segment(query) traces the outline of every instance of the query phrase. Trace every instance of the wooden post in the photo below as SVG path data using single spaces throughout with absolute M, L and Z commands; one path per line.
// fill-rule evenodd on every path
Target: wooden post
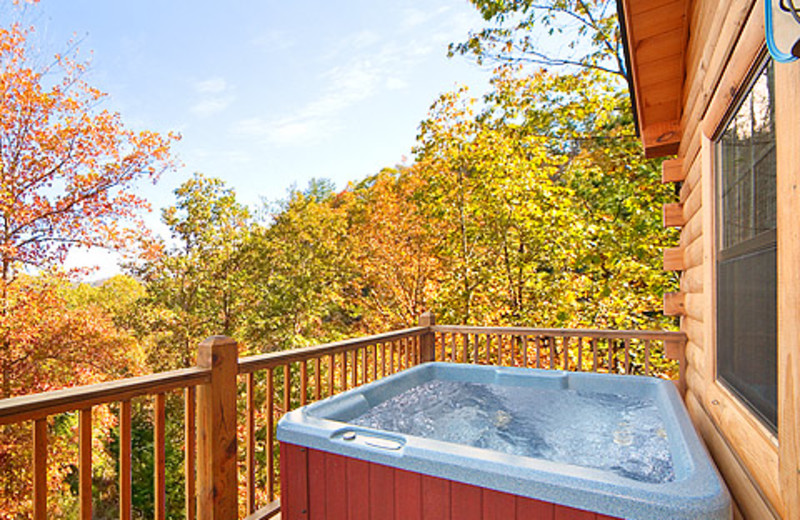
M 686 389 L 686 358 L 685 356 L 686 340 L 668 340 L 664 342 L 664 354 L 667 359 L 669 359 L 678 361 L 679 369 L 679 378 L 675 383 L 682 397 L 685 397 Z
M 203 341 L 199 346 L 197 366 L 211 370 L 211 383 L 197 387 L 197 424 L 198 460 L 197 469 L 198 518 L 202 520 L 225 520 L 234 518 L 238 516 L 236 410 L 238 359 L 238 345 L 233 339 L 223 336 L 212 336 Z
M 420 336 L 420 363 L 431 362 L 435 360 L 435 335 L 433 331 L 429 329 Z M 419 327 L 431 327 L 435 325 L 435 315 L 431 312 L 425 312 L 419 316 Z
M 33 454 L 33 516 L 34 520 L 45 520 L 47 516 L 47 419 L 38 419 L 34 421 L 33 440 L 34 453 Z

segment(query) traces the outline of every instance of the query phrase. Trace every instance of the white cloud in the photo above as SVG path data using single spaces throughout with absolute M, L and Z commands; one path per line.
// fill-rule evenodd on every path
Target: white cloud
M 202 99 L 190 107 L 190 112 L 200 117 L 207 117 L 222 112 L 231 105 L 234 100 L 234 96 L 227 96 L 225 97 L 211 97 Z
M 404 9 L 400 21 L 400 27 L 405 30 L 414 29 L 421 25 L 423 25 L 436 18 L 439 18 L 451 9 L 447 6 L 443 6 L 436 10 L 423 10 L 412 8 Z
M 395 77 L 390 77 L 386 79 L 385 86 L 388 90 L 403 90 L 408 88 L 409 86 L 408 82 L 402 79 Z
M 379 87 L 385 83 L 385 73 L 382 66 L 368 59 L 352 60 L 347 65 L 330 69 L 321 76 L 326 85 L 319 97 L 307 103 L 288 115 L 280 118 L 270 119 L 255 117 L 242 120 L 234 124 L 232 131 L 239 135 L 261 138 L 274 145 L 285 146 L 318 140 L 330 135 L 338 129 L 337 116 L 354 105 L 372 96 Z
M 409 9 L 405 9 L 400 23 L 401 27 L 408 29 L 414 28 L 427 22 L 434 14 L 413 8 Z
M 231 85 L 223 78 L 219 77 L 214 77 L 194 82 L 192 86 L 196 93 L 199 94 L 199 99 L 188 109 L 192 114 L 199 117 L 208 117 L 225 111 L 235 100 L 235 96 L 231 93 L 232 89 Z
M 256 47 L 267 52 L 275 52 L 284 51 L 294 46 L 296 41 L 285 31 L 270 31 L 265 33 L 258 35 L 250 40 L 251 44 Z
M 325 53 L 327 60 L 342 63 L 317 76 L 322 85 L 315 97 L 283 114 L 274 117 L 258 116 L 240 120 L 230 128 L 235 135 L 262 140 L 271 145 L 286 146 L 302 144 L 328 137 L 341 128 L 340 117 L 348 110 L 381 92 L 403 90 L 409 87 L 408 78 L 414 68 L 436 49 L 433 44 L 414 38 L 391 37 L 366 30 L 350 35 Z M 410 27 L 423 24 L 439 27 L 449 23 L 447 9 L 439 9 L 430 13 L 419 10 L 405 10 L 398 24 Z M 261 44 L 277 38 L 273 36 L 258 39 Z
M 198 93 L 203 94 L 218 94 L 226 91 L 229 87 L 226 80 L 224 78 L 216 77 L 211 78 L 195 82 L 193 85 L 194 90 Z
M 379 35 L 372 31 L 364 30 L 354 34 L 347 39 L 346 44 L 348 46 L 358 48 L 364 48 L 372 46 L 376 44 L 380 41 Z
M 233 125 L 232 132 L 237 135 L 263 140 L 273 145 L 282 146 L 287 146 L 299 144 L 306 144 L 311 141 L 322 139 L 331 134 L 335 129 L 330 120 L 323 118 L 311 118 L 291 117 L 275 120 L 269 120 L 258 117 L 254 117 L 239 121 Z

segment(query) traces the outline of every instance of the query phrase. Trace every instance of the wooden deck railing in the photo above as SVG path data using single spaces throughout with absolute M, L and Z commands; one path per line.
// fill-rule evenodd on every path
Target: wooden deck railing
M 211 337 L 199 345 L 198 367 L 0 401 L 0 425 L 33 421 L 33 519 L 47 518 L 47 416 L 70 411 L 79 411 L 79 498 L 81 519 L 92 519 L 92 454 L 91 449 L 92 407 L 119 402 L 119 518 L 131 519 L 131 398 L 146 396 L 153 398 L 154 423 L 155 519 L 166 518 L 165 461 L 165 397 L 168 392 L 184 390 L 185 506 L 186 519 L 228 519 L 246 515 L 247 520 L 270 518 L 280 511 L 278 457 L 275 429 L 278 418 L 287 411 L 427 361 L 441 361 L 656 376 L 674 379 L 683 391 L 685 334 L 676 332 L 447 326 L 436 325 L 432 314 L 421 316 L 419 327 L 295 350 L 238 358 L 237 344 L 228 337 Z

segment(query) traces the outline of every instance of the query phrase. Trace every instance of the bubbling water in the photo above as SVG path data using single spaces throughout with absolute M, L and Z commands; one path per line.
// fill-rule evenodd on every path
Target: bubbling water
M 536 458 L 609 471 L 634 480 L 652 483 L 670 482 L 675 478 L 666 430 L 658 408 L 653 400 L 624 395 L 566 390 L 554 390 L 446 381 L 430 381 L 412 388 L 376 406 L 350 422 L 355 425 L 487 449 L 514 455 Z

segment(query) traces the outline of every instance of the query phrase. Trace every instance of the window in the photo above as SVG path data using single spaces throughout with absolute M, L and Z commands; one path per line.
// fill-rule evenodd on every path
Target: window
M 776 158 L 774 120 L 774 80 L 772 63 L 770 59 L 759 66 L 716 140 L 717 204 L 717 377 L 764 421 L 775 432 L 777 423 L 777 272 L 776 239 Z

